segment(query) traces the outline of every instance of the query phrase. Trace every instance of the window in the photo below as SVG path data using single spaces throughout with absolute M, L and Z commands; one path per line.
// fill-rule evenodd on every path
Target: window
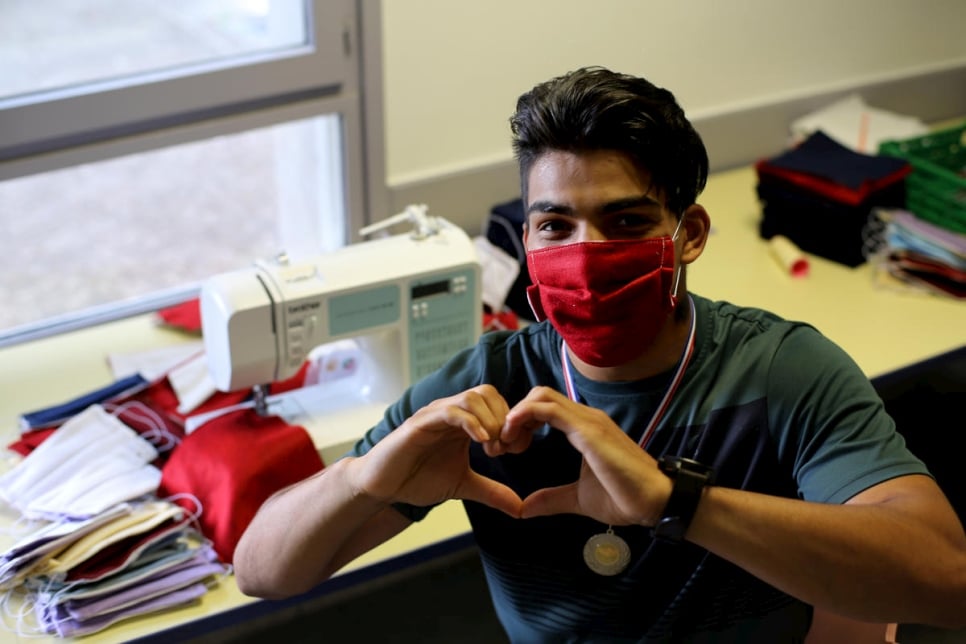
M 361 99 L 360 0 L 47 0 L 0 4 L 0 223 L 0 281 L 6 302 L 0 317 L 0 346 L 150 310 L 192 297 L 203 277 L 282 252 L 300 256 L 344 245 L 368 219 L 366 157 L 362 132 L 366 111 Z

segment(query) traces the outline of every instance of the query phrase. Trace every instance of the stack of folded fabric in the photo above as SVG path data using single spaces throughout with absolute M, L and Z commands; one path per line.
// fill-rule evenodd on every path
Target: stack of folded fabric
M 805 251 L 850 266 L 862 264 L 866 259 L 863 249 L 863 233 L 873 209 L 879 207 L 902 208 L 905 203 L 905 178 L 911 171 L 911 166 L 903 159 L 858 153 L 840 144 L 818 130 L 793 149 L 756 164 L 758 180 L 757 193 L 762 204 L 760 234 L 765 240 L 781 234 Z
M 190 526 L 190 519 L 181 507 L 170 502 L 146 498 L 135 502 L 120 504 L 87 519 L 49 522 L 26 535 L 0 556 L 0 586 L 6 595 L 4 603 L 8 608 L 19 605 L 12 624 L 5 620 L 5 626 L 23 636 L 44 634 L 62 637 L 77 637 L 97 632 L 119 621 L 164 610 L 194 602 L 207 592 L 210 585 L 229 572 L 213 550 Z
M 905 210 L 881 210 L 879 215 L 886 223 L 879 250 L 875 258 L 876 267 L 912 288 L 955 298 L 966 298 L 966 235 L 928 222 Z
M 20 512 L 20 522 L 32 528 L 0 556 L 0 587 L 6 594 L 4 606 L 20 605 L 14 624 L 5 624 L 22 635 L 43 634 L 66 637 L 84 635 L 101 630 L 117 621 L 194 601 L 207 591 L 207 584 L 229 571 L 203 537 L 193 528 L 193 517 L 172 500 L 160 500 L 155 495 L 162 473 L 154 464 L 159 456 L 153 444 L 96 403 L 69 418 L 24 458 L 0 477 L 0 495 L 7 506 Z

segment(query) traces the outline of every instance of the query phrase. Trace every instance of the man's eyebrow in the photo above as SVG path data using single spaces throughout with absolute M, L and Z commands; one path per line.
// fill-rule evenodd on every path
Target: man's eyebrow
M 654 198 L 646 194 L 642 195 L 620 199 L 604 204 L 600 209 L 601 214 L 607 214 L 640 207 L 656 207 L 660 208 L 661 204 Z
M 599 214 L 607 214 L 640 207 L 661 208 L 660 202 L 647 194 L 618 199 L 604 204 L 599 209 Z M 575 212 L 571 206 L 547 200 L 540 200 L 530 204 L 527 210 L 527 215 L 535 213 L 551 213 L 572 216 Z
M 550 213 L 568 215 L 573 215 L 573 209 L 569 206 L 557 203 L 547 200 L 542 200 L 540 201 L 536 201 L 530 204 L 527 210 L 527 215 L 535 213 Z

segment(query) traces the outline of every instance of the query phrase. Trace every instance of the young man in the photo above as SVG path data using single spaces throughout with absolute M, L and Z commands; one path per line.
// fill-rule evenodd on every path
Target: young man
M 685 267 L 700 258 L 711 222 L 696 198 L 705 185 L 708 163 L 704 146 L 670 93 L 639 79 L 593 67 L 550 80 L 521 97 L 511 122 L 527 214 L 525 232 L 534 311 L 547 320 L 514 333 L 490 333 L 405 394 L 347 458 L 267 501 L 242 539 L 234 563 L 242 592 L 269 598 L 309 590 L 355 557 L 391 537 L 445 499 L 464 499 L 499 616 L 513 642 L 595 641 L 796 642 L 809 630 L 812 605 L 863 620 L 961 625 L 966 618 L 966 538 L 957 517 L 921 462 L 908 452 L 866 377 L 842 351 L 809 326 L 687 293 Z

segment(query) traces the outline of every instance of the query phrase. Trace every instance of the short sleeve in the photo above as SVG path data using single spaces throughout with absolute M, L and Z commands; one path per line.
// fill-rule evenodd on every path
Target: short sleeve
M 895 477 L 917 473 L 929 474 L 925 465 L 910 452 L 870 381 L 854 362 L 842 349 L 809 326 L 795 326 L 785 337 L 773 358 L 768 377 L 769 424 L 776 433 L 781 459 L 792 464 L 800 496 L 811 501 L 841 503 L 867 488 Z

